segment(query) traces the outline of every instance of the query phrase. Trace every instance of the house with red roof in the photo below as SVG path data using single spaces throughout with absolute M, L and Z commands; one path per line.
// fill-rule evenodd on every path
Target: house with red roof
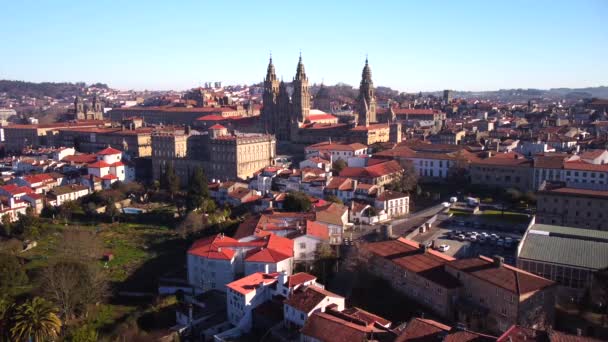
M 345 306 L 345 298 L 327 290 L 320 286 L 315 284 L 301 287 L 292 292 L 290 296 L 284 302 L 284 322 L 287 327 L 299 328 L 303 327 L 305 323 L 312 314 L 316 312 L 325 312 L 328 306 L 338 311 L 344 310 Z
M 60 185 L 61 180 L 54 177 L 49 173 L 45 173 L 41 174 L 31 174 L 15 178 L 9 183 L 27 187 L 31 188 L 34 193 L 40 194 L 48 191 L 54 187 Z
M 393 323 L 379 316 L 368 312 L 359 308 L 350 308 L 340 311 L 332 307 L 328 307 L 324 312 L 318 311 L 314 312 L 307 320 L 301 330 L 301 341 L 308 341 L 338 342 L 351 341 L 393 341 L 396 336 L 395 330 L 390 328 Z
M 198 240 L 188 250 L 187 258 L 188 280 L 190 285 L 200 292 L 212 289 L 225 290 L 224 286 L 235 279 L 237 274 L 243 274 L 247 275 L 257 272 L 271 273 L 276 272 L 284 272 L 289 275 L 292 273 L 293 255 L 293 241 L 280 236 L 271 234 L 266 236 L 245 241 L 240 241 L 220 234 Z
M 108 147 L 96 153 L 96 161 L 87 165 L 88 174 L 101 179 L 103 188 L 106 189 L 110 187 L 114 182 L 119 181 L 123 182 L 127 180 L 126 175 L 125 165 L 122 161 L 122 151 L 113 148 L 109 146 Z
M 461 326 L 456 326 L 452 327 L 431 319 L 417 318 L 412 318 L 406 325 L 394 341 L 401 342 L 449 341 L 456 342 L 495 342 L 497 337 L 469 330 Z
M 19 218 L 19 214 L 25 215 L 26 211 L 29 206 L 27 202 L 21 199 L 22 197 L 27 195 L 27 193 L 23 194 L 19 193 L 19 198 L 14 196 L 10 197 L 11 196 L 0 195 L 0 222 L 2 222 L 2 218 L 4 218 L 4 216 L 8 216 L 10 222 L 16 222 Z M 1 189 L 6 187 L 10 185 L 6 185 L 1 187 L 0 188 Z M 22 190 L 15 190 L 15 194 L 16 193 Z
M 363 144 L 359 143 L 343 144 L 345 143 L 332 143 L 330 140 L 305 147 L 305 154 L 306 158 L 311 158 L 309 157 L 328 155 L 330 158 L 332 163 L 340 159 L 346 161 L 351 157 L 363 155 L 367 154 L 367 146 Z
M 294 260 L 298 262 L 310 262 L 315 260 L 319 245 L 324 243 L 329 244 L 329 233 L 330 229 L 328 224 L 311 220 L 307 220 L 304 229 L 294 235 L 292 239 L 294 243 Z
M 400 177 L 404 170 L 398 162 L 394 160 L 387 161 L 376 163 L 363 167 L 347 167 L 342 170 L 339 175 L 341 177 L 348 177 L 363 183 L 372 184 L 380 186 L 387 184 Z

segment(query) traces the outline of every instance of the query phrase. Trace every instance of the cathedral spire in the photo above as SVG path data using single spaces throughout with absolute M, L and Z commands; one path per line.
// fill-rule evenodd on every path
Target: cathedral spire
M 272 58 L 272 54 L 270 54 L 269 61 L 269 63 L 267 69 L 266 81 L 272 81 L 276 80 L 276 77 L 275 68 L 273 64 Z
M 304 80 L 306 79 L 306 75 L 302 59 L 301 53 L 300 53 L 295 79 L 296 80 Z
M 372 82 L 371 77 L 372 79 L 371 73 L 371 69 L 370 69 L 367 56 L 366 55 L 365 65 L 362 72 L 362 82 L 365 81 L 372 83 L 370 82 Z

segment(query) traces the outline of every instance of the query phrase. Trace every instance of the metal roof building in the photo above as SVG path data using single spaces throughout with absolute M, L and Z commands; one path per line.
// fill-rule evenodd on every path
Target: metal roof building
M 528 271 L 555 281 L 566 287 L 575 288 L 584 288 L 591 284 L 593 272 L 608 267 L 608 231 L 603 231 L 561 226 L 542 224 L 534 224 L 528 230 L 518 248 L 517 259 L 517 266 Z

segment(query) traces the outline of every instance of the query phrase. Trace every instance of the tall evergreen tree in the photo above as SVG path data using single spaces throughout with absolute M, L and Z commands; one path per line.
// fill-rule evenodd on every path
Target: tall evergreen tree
M 167 191 L 170 195 L 172 200 L 175 194 L 179 191 L 179 184 L 180 182 L 178 177 L 176 174 L 172 163 L 170 162 L 166 164 L 162 179 L 161 186 L 163 186 L 163 189 Z
M 187 195 L 186 206 L 189 211 L 197 209 L 203 206 L 204 202 L 209 196 L 209 192 L 208 188 L 207 179 L 202 168 L 201 167 L 197 167 L 190 177 L 188 184 L 188 191 Z

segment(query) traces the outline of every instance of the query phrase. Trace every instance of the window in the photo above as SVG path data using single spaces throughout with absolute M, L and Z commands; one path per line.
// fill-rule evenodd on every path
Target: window
M 306 243 L 303 242 L 299 244 L 300 248 L 305 249 L 306 247 Z

